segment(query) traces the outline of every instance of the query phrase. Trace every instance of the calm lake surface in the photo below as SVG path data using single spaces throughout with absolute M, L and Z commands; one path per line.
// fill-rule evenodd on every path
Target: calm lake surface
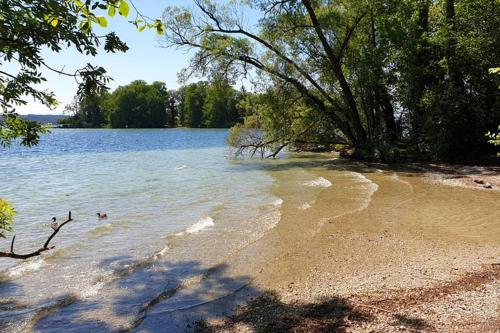
M 41 243 L 51 230 L 49 222 L 54 215 L 61 222 L 66 219 L 68 211 L 72 211 L 75 220 L 55 239 L 59 249 L 71 249 L 71 254 L 64 254 L 67 259 L 77 254 L 84 257 L 92 263 L 97 263 L 104 258 L 125 253 L 139 258 L 156 250 L 162 241 L 162 237 L 179 233 L 196 233 L 205 228 L 214 228 L 214 219 L 224 212 L 224 218 L 236 216 L 240 219 L 253 219 L 257 214 L 254 208 L 271 203 L 277 199 L 267 193 L 272 180 L 261 171 L 230 160 L 225 142 L 227 130 L 62 130 L 54 129 L 51 134 L 43 137 L 39 145 L 33 148 L 14 147 L 0 152 L 0 173 L 5 180 L 0 195 L 14 203 L 18 214 L 16 218 L 17 250 L 21 252 Z M 0 262 L 0 270 L 11 269 L 15 262 Z M 105 220 L 98 220 L 96 212 L 107 213 L 109 218 Z M 17 274 L 15 268 L 10 274 Z

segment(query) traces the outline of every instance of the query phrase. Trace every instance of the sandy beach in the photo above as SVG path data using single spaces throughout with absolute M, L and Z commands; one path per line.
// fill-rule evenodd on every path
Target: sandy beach
M 411 165 L 397 168 L 379 165 L 349 164 L 344 167 L 363 178 L 366 197 L 353 203 L 349 187 L 337 192 L 331 189 L 344 186 L 338 175 L 327 169 L 313 171 L 333 183 L 332 187 L 323 189 L 313 203 L 298 208 L 293 199 L 295 194 L 277 191 L 284 201 L 281 220 L 278 226 L 255 244 L 246 249 L 230 264 L 236 271 L 243 266 L 252 277 L 252 289 L 262 291 L 261 295 L 238 307 L 233 314 L 222 319 L 209 320 L 198 323 L 196 330 L 203 332 L 472 332 L 500 332 L 500 193 L 499 170 L 495 168 Z M 253 273 L 248 272 L 251 265 Z

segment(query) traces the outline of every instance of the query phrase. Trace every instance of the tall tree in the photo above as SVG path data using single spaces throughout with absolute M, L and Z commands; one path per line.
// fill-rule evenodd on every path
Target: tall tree
M 229 84 L 222 82 L 218 82 L 207 86 L 206 95 L 203 110 L 206 127 L 217 128 L 225 128 L 230 127 L 238 121 L 238 111 L 236 107 L 237 99 L 237 93 Z
M 276 1 L 262 0 L 226 2 L 207 0 L 195 0 L 196 9 L 168 8 L 165 16 L 166 32 L 165 45 L 198 50 L 192 60 L 189 73 L 195 72 L 214 78 L 224 75 L 229 78 L 258 73 L 261 85 L 271 89 L 272 85 L 293 88 L 308 108 L 315 109 L 334 129 L 334 136 L 347 142 L 360 156 L 390 159 L 402 149 L 435 159 L 450 159 L 492 153 L 483 136 L 499 116 L 495 79 L 487 76 L 487 69 L 494 66 L 499 56 L 498 33 L 500 29 L 500 18 L 494 14 L 500 6 L 496 0 L 385 1 L 345 0 L 335 1 Z M 246 4 L 260 14 L 257 27 L 246 27 L 240 14 Z M 292 143 L 293 132 L 275 139 Z
M 167 106 L 169 95 L 164 83 L 159 82 L 155 82 L 149 85 L 143 81 L 134 81 L 128 85 L 117 88 L 104 102 L 104 111 L 108 119 L 110 126 L 114 128 L 158 128 L 167 126 Z
M 251 66 L 265 75 L 279 79 L 294 87 L 301 95 L 309 106 L 317 108 L 331 120 L 354 146 L 364 148 L 368 143 L 367 135 L 360 116 L 361 112 L 351 83 L 348 76 L 349 72 L 345 65 L 344 59 L 355 30 L 366 15 L 366 8 L 360 8 L 345 2 L 340 6 L 328 5 L 322 2 L 300 1 L 255 1 L 254 4 L 265 13 L 259 22 L 260 29 L 256 32 L 244 27 L 235 15 L 231 16 L 231 9 L 207 0 L 194 1 L 201 13 L 199 18 L 180 8 L 167 10 L 167 43 L 176 45 L 197 48 L 198 52 L 192 64 L 206 74 L 223 71 L 237 73 L 243 73 Z M 351 15 L 339 15 L 347 9 Z
M 203 109 L 205 102 L 206 94 L 206 90 L 207 82 L 199 82 L 188 85 L 183 91 L 184 94 L 183 109 L 185 124 L 187 127 L 198 128 L 204 126 L 203 122 L 204 120 Z

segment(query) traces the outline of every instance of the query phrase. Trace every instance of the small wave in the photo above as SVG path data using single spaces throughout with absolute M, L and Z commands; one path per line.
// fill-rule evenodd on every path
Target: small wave
M 274 211 L 261 217 L 257 219 L 257 223 L 258 223 L 264 227 L 264 233 L 276 227 L 280 221 L 281 219 L 281 212 L 278 210 Z
M 185 233 L 191 234 L 200 232 L 201 231 L 209 227 L 214 226 L 214 222 L 212 218 L 208 216 L 201 219 L 190 227 L 186 229 Z
M 393 175 L 389 177 L 395 181 L 399 182 L 406 185 L 410 190 L 412 192 L 414 192 L 414 188 L 413 188 L 412 184 L 405 180 L 401 179 L 397 173 L 393 173 Z
M 311 208 L 312 207 L 310 203 L 306 202 L 307 203 L 304 203 L 298 208 L 302 210 L 307 210 Z
M 361 183 L 365 184 L 364 188 L 368 190 L 369 201 L 371 202 L 371 198 L 375 192 L 377 192 L 379 188 L 379 186 L 375 183 L 369 179 L 365 176 L 361 174 L 356 172 L 352 172 L 351 174 L 357 178 Z
M 187 168 L 187 166 L 185 165 L 182 166 L 176 167 L 175 166 L 174 170 L 179 171 Z
M 361 205 L 356 209 L 334 216 L 330 219 L 336 219 L 347 215 L 356 213 L 364 210 L 369 207 L 369 206 L 372 201 L 373 195 L 378 191 L 379 187 L 378 185 L 369 179 L 365 176 L 357 172 L 349 172 L 348 174 L 352 176 L 358 180 L 362 184 L 361 187 L 367 191 L 364 194 L 364 198 L 362 198 Z
M 216 215 L 222 212 L 225 208 L 225 207 L 224 203 L 218 203 L 217 205 L 212 208 L 211 213 L 212 214 Z
M 162 257 L 167 253 L 170 248 L 169 246 L 165 246 L 163 249 L 157 252 L 153 255 L 153 259 L 156 260 Z
M 99 226 L 90 231 L 91 234 L 95 236 L 101 236 L 105 234 L 111 233 L 113 228 L 112 224 L 108 223 L 101 226 Z
M 65 247 L 59 248 L 55 250 L 49 252 L 44 255 L 44 259 L 47 263 L 53 260 L 57 260 L 69 256 L 78 249 L 78 245 L 74 244 L 75 245 L 70 245 Z
M 328 180 L 322 177 L 320 177 L 316 179 L 308 182 L 303 183 L 303 185 L 313 187 L 320 187 L 327 188 L 332 186 L 332 183 Z
M 39 270 L 39 269 L 45 265 L 45 261 L 41 258 L 38 258 L 32 261 L 27 261 L 20 264 L 12 268 L 7 271 L 6 275 L 11 278 L 17 278 L 27 273 Z
M 275 200 L 272 204 L 273 206 L 278 207 L 282 206 L 283 202 L 284 203 L 283 199 L 279 198 Z

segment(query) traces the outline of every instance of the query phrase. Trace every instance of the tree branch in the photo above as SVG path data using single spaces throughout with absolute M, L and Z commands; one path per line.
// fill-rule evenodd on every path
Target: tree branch
M 10 252 L 0 252 L 0 258 L 4 257 L 5 258 L 22 259 L 26 259 L 37 256 L 41 255 L 43 253 L 56 247 L 54 246 L 50 247 L 50 243 L 51 241 L 65 225 L 73 220 L 70 211 L 67 220 L 57 227 L 49 237 L 42 247 L 37 250 L 30 253 L 24 254 L 16 254 L 14 251 L 14 244 L 16 237 L 14 234 L 11 244 Z
M 351 121 L 351 124 L 356 134 L 355 140 L 352 142 L 356 144 L 363 143 L 366 139 L 366 134 L 360 120 L 355 99 L 354 99 L 351 88 L 344 75 L 340 62 L 329 43 L 324 33 L 312 4 L 310 0 L 302 0 L 302 3 L 305 7 L 314 28 L 326 55 L 330 63 L 333 73 L 339 82 L 342 92 L 343 97 L 349 108 L 350 112 L 347 113 Z
M 365 17 L 368 12 L 366 11 L 361 14 L 361 15 L 357 17 L 353 25 L 347 29 L 346 34 L 346 35 L 340 47 L 338 58 L 340 62 L 341 61 L 346 50 L 348 46 L 352 36 L 354 32 L 363 18 Z

